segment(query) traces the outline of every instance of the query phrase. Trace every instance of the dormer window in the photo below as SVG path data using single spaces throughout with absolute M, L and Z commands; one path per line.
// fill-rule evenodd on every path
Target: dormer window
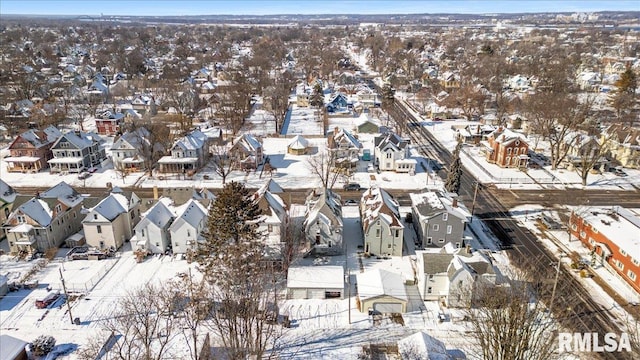
M 21 224 L 26 223 L 26 217 L 23 215 L 17 215 L 17 219 L 18 223 L 20 223 Z

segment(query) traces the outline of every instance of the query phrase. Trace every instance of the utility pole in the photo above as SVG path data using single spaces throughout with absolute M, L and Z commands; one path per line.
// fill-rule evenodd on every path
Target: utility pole
M 553 305 L 554 302 L 556 289 L 559 277 L 562 255 L 559 256 L 556 268 L 556 273 L 550 301 L 549 309 L 549 313 L 551 317 Z
M 350 273 L 350 269 L 348 269 L 348 282 L 347 280 L 348 286 L 348 321 L 350 325 L 351 323 L 351 288 Z
M 73 318 L 72 316 L 70 304 L 69 299 L 66 288 L 65 281 L 63 277 L 62 270 L 63 269 L 59 268 L 60 277 L 66 302 L 71 323 L 74 324 Z
M 473 199 L 471 211 L 471 216 L 470 223 L 472 223 L 473 219 L 474 210 L 476 202 L 477 194 L 479 186 L 479 182 L 477 180 L 475 183 L 475 187 Z

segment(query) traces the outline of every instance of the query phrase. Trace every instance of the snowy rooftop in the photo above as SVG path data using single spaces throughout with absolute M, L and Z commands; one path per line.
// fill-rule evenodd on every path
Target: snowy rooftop
M 640 260 L 639 251 L 640 253 L 640 218 L 628 210 L 619 206 L 611 207 L 587 207 L 583 213 L 579 214 L 583 219 L 599 232 L 629 254 Z
M 344 289 L 344 268 L 341 266 L 329 266 L 314 266 L 292 267 L 288 268 L 287 285 L 288 288 L 327 288 Z

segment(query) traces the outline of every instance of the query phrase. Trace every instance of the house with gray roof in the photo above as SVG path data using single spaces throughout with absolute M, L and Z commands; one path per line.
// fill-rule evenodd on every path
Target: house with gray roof
M 149 153 L 155 150 L 151 148 L 149 140 L 149 132 L 144 128 L 139 128 L 133 132 L 128 132 L 117 138 L 112 145 L 111 150 L 112 161 L 115 169 L 120 169 L 126 171 L 140 171 L 145 169 L 145 155 L 152 155 Z
M 413 224 L 417 237 L 416 241 L 423 247 L 442 247 L 448 243 L 452 243 L 455 247 L 459 247 L 463 246 L 463 237 L 466 224 L 471 215 L 465 206 L 460 202 L 455 194 L 438 191 L 429 191 L 422 193 L 410 193 Z
M 66 183 L 62 182 L 57 185 L 33 197 L 23 196 L 16 196 L 12 211 L 2 226 L 9 242 L 10 252 L 13 254 L 43 252 L 51 248 L 60 247 L 68 237 L 76 233 L 82 229 L 82 206 L 84 198 Z
M 409 151 L 409 140 L 401 137 L 395 133 L 391 132 L 388 132 L 374 138 L 374 161 L 380 170 L 385 171 L 391 171 L 409 173 L 415 173 L 416 163 L 417 163 L 415 159 L 411 159 Z
M 199 130 L 196 129 L 176 141 L 170 150 L 172 155 L 164 156 L 158 160 L 159 167 L 159 171 L 163 173 L 179 173 L 183 174 L 190 173 L 192 174 L 205 165 L 208 159 L 209 147 L 209 142 L 207 136 Z
M 51 148 L 54 157 L 48 161 L 51 173 L 58 173 L 62 172 L 79 173 L 95 166 L 99 166 L 102 162 L 106 160 L 106 153 L 103 145 L 104 141 L 98 134 L 90 132 L 88 133 L 77 130 L 73 130 L 64 134 L 55 142 Z
M 307 197 L 305 217 L 303 225 L 305 236 L 308 243 L 309 252 L 318 254 L 337 255 L 343 253 L 343 225 L 341 199 L 339 195 L 328 189 L 313 189 Z
M 16 191 L 7 183 L 0 179 L 0 224 L 4 224 L 8 218 L 10 214 L 15 200 L 17 195 Z M 0 235 L 0 239 L 4 239 L 6 233 L 2 232 Z
M 124 193 L 117 187 L 112 193 L 91 209 L 82 222 L 85 237 L 88 245 L 102 250 L 107 249 L 119 249 L 126 241 L 130 240 L 133 234 L 133 229 L 140 219 L 140 208 L 141 200 L 135 193 L 131 192 Z
M 359 159 L 359 155 L 360 151 L 363 147 L 359 140 L 352 134 L 343 128 L 335 127 L 333 131 L 329 133 L 327 138 L 329 151 L 333 154 L 336 162 L 336 165 L 343 168 L 353 168 L 356 166 Z
M 402 256 L 403 250 L 404 228 L 399 211 L 399 205 L 396 200 L 392 198 L 390 194 L 384 190 L 378 187 L 372 187 L 363 193 L 360 203 L 360 207 L 361 223 L 364 236 L 364 252 L 369 254 L 395 256 Z
M 480 286 L 495 286 L 500 284 L 499 273 L 490 260 L 485 255 L 478 251 L 472 251 L 467 247 L 457 249 L 448 243 L 445 247 L 438 249 L 431 249 L 416 251 L 417 259 L 417 281 L 420 294 L 424 301 L 438 301 L 450 307 L 467 307 L 471 305 L 475 290 Z

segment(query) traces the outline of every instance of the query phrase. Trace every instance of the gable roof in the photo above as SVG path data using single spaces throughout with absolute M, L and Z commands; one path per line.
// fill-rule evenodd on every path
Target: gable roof
M 21 134 L 9 145 L 9 149 L 12 149 L 14 144 L 19 140 L 17 139 L 23 139 L 31 144 L 37 149 L 50 144 L 54 143 L 62 134 L 55 126 L 50 126 L 42 130 L 30 129 L 26 131 Z
M 169 224 L 174 218 L 174 213 L 168 208 L 168 204 L 170 204 L 171 200 L 167 198 L 162 198 L 148 210 L 142 214 L 142 220 L 136 225 L 135 229 L 140 229 L 145 227 L 150 223 L 161 228 L 163 228 Z
M 190 225 L 195 228 L 197 228 L 201 221 L 207 216 L 208 212 L 206 208 L 196 200 L 191 199 L 186 203 L 175 209 L 176 215 L 176 219 L 171 225 L 168 229 L 172 230 L 176 228 L 180 222 L 177 220 L 182 220 Z
M 53 144 L 52 148 L 57 148 L 58 144 L 64 139 L 70 143 L 78 149 L 83 149 L 92 146 L 95 142 L 99 143 L 104 142 L 102 138 L 96 134 L 92 132 L 88 133 L 79 131 L 70 130 L 57 139 L 57 141 Z
M 84 197 L 78 193 L 78 192 L 65 182 L 61 182 L 53 187 L 39 194 L 40 198 L 47 199 L 57 199 L 65 205 L 69 207 L 73 207 L 81 203 L 84 199 Z
M 372 187 L 365 191 L 361 197 L 362 209 L 362 223 L 363 229 L 366 233 L 370 225 L 379 219 L 387 223 L 389 227 L 405 228 L 400 220 L 399 205 L 391 196 L 388 192 L 378 187 Z
M 114 220 L 116 217 L 123 213 L 127 213 L 134 204 L 130 203 L 129 199 L 123 195 L 118 193 L 113 193 L 98 203 L 91 211 L 87 216 L 83 222 L 92 220 L 91 216 L 94 211 L 99 214 L 107 220 L 110 221 Z
M 356 275 L 357 279 L 358 295 L 361 299 L 373 298 L 385 295 L 393 297 L 402 300 L 407 301 L 408 299 L 402 275 L 381 269 L 374 269 Z
M 17 193 L 11 186 L 1 179 L 0 180 L 0 201 L 8 204 L 13 203 L 16 198 L 17 194 Z
M 396 151 L 404 150 L 410 142 L 406 139 L 402 138 L 394 132 L 390 132 L 383 134 L 374 138 L 374 146 L 382 150 L 389 147 Z
M 464 221 L 471 216 L 464 204 L 457 200 L 454 194 L 436 191 L 429 191 L 417 194 L 415 193 L 409 193 L 412 205 L 418 212 L 419 216 L 429 218 L 442 213 L 446 211 L 450 214 L 459 218 Z

